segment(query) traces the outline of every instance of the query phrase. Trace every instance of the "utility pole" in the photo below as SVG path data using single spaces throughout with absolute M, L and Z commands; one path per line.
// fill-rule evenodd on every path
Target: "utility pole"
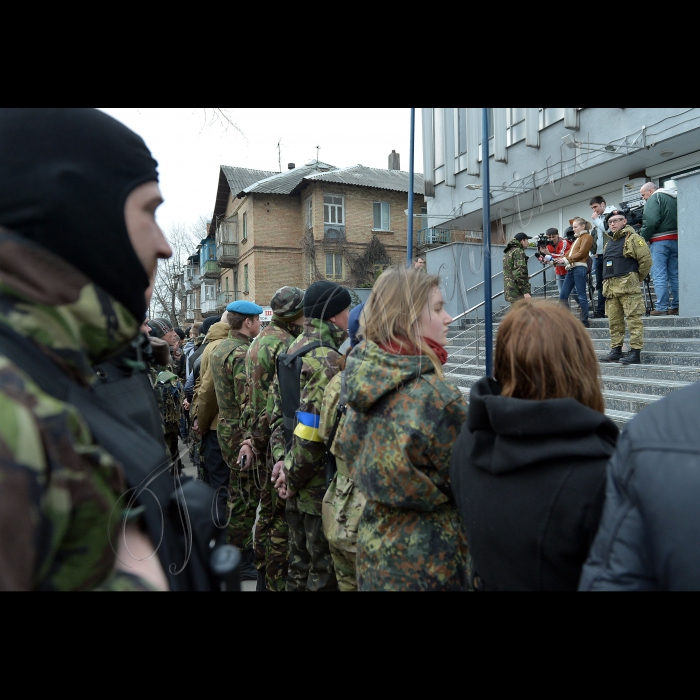
M 486 376 L 491 377 L 493 373 L 492 362 L 493 341 L 492 312 L 491 257 L 490 195 L 489 150 L 488 121 L 488 108 L 482 108 L 482 156 L 483 178 L 482 184 L 483 200 L 483 240 L 484 262 L 484 289 L 485 297 L 484 301 L 485 323 L 485 364 Z
M 410 268 L 413 258 L 413 223 L 414 201 L 414 152 L 415 130 L 415 108 L 411 108 L 410 113 L 410 139 L 409 172 L 408 203 L 407 243 L 407 263 Z

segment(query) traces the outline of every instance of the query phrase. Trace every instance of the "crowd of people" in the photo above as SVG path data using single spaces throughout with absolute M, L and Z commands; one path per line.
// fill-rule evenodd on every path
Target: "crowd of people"
M 157 262 L 173 254 L 154 217 L 161 199 L 155 162 L 143 141 L 119 122 L 91 109 L 0 109 L 0 590 L 236 590 L 241 579 L 255 580 L 259 591 L 667 590 L 700 588 L 700 566 L 696 555 L 699 441 L 694 418 L 700 384 L 678 391 L 645 410 L 621 435 L 604 410 L 598 362 L 586 327 L 563 306 L 529 298 L 516 299 L 498 331 L 493 375 L 475 383 L 468 398 L 444 376 L 450 323 L 438 276 L 427 273 L 424 262 L 388 268 L 379 276 L 366 303 L 353 307 L 348 289 L 329 281 L 316 281 L 305 290 L 285 285 L 271 297 L 272 322 L 260 330 L 261 307 L 251 301 L 233 301 L 223 314 L 182 331 L 163 318 L 145 319 Z M 614 273 L 602 286 L 610 313 L 612 298 L 626 314 L 631 292 L 608 285 L 628 274 L 635 248 L 643 249 L 617 209 L 607 217 L 611 234 L 602 263 Z M 573 246 L 560 249 L 568 268 L 561 291 L 573 288 L 592 227 L 579 220 Z M 183 476 L 177 436 L 189 443 L 200 478 Z M 518 261 L 529 239 L 522 233 L 509 258 Z

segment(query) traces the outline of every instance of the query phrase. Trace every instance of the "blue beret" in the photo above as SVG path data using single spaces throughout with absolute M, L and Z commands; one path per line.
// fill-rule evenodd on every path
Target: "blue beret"
M 229 303 L 226 309 L 229 312 L 233 312 L 245 315 L 259 315 L 263 313 L 263 308 L 252 302 L 244 300 L 240 300 Z

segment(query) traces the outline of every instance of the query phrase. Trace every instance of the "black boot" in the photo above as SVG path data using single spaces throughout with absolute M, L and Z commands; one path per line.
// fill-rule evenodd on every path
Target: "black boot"
M 621 360 L 622 356 L 622 347 L 620 346 L 618 347 L 613 347 L 610 352 L 607 356 L 601 357 L 599 359 L 600 362 L 617 362 Z
M 258 573 L 254 565 L 254 551 L 251 547 L 247 549 L 241 550 L 241 562 L 239 566 L 240 581 L 253 580 L 257 581 Z
M 267 591 L 266 582 L 266 571 L 264 568 L 257 571 L 257 579 L 256 592 L 263 592 Z
M 641 362 L 640 354 L 641 350 L 639 349 L 631 349 L 626 355 L 619 360 L 620 363 L 625 365 L 634 364 L 640 364 Z

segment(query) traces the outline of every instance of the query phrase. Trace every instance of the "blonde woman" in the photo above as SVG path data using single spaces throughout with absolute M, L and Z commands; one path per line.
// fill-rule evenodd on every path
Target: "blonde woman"
M 580 310 L 580 320 L 586 328 L 590 327 L 589 318 L 589 306 L 586 287 L 589 253 L 593 243 L 593 239 L 590 233 L 593 225 L 579 216 L 571 222 L 575 237 L 575 243 L 562 259 L 565 263 L 567 274 L 562 285 L 560 296 L 560 301 L 568 306 L 568 298 L 572 290 L 576 288 Z
M 356 565 L 359 590 L 465 590 L 467 543 L 450 487 L 449 470 L 451 451 L 466 416 L 466 402 L 459 390 L 443 378 L 442 364 L 446 361 L 447 330 L 452 320 L 445 310 L 438 277 L 414 268 L 391 267 L 376 282 L 361 319 L 360 335 L 363 340 L 350 354 L 346 364 L 348 413 L 338 442 L 356 485 L 368 499 L 359 521 Z

